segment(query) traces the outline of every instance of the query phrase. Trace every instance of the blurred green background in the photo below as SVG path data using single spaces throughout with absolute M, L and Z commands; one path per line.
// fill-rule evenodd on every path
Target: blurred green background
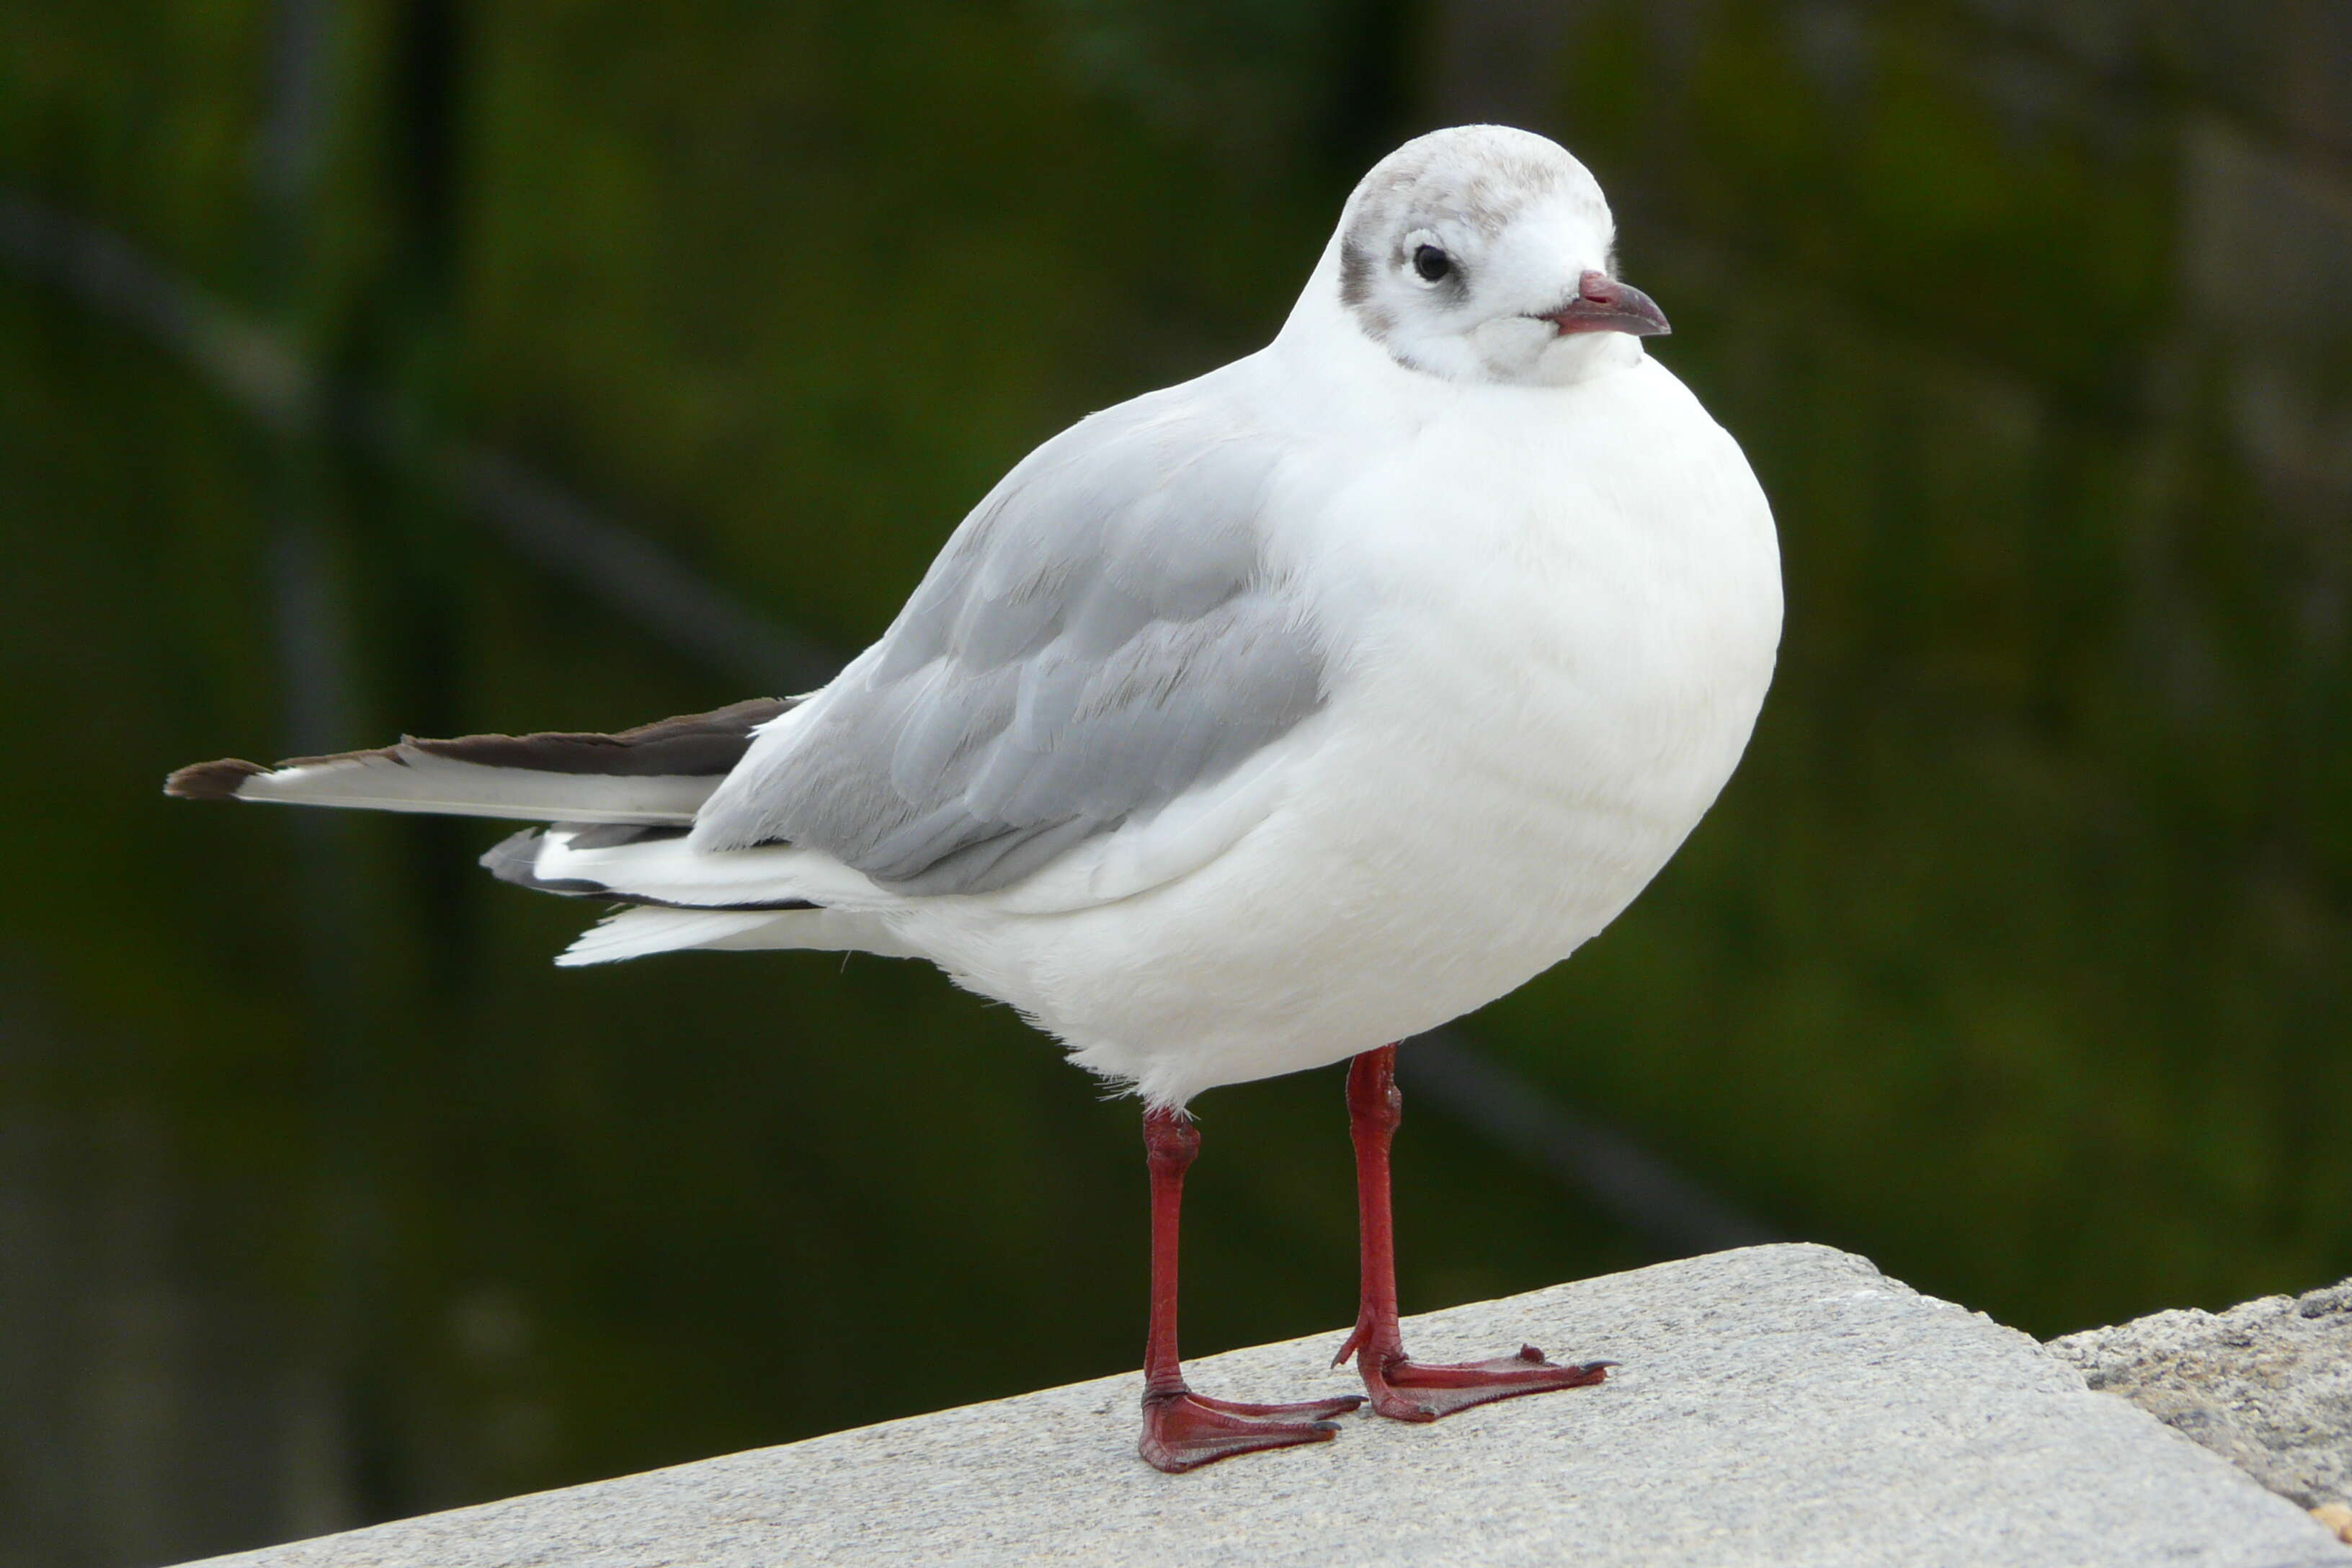
M 1906 1279 L 2038 1333 L 2328 1282 L 2352 1270 L 2352 17 L 2344 4 L 1531 0 L 1011 0 L 883 5 L 148 2 L 0 10 L 0 521 L 6 537 L 0 1089 L 0 1568 L 143 1565 L 760 1444 L 1135 1366 L 1143 1312 L 1143 1173 L 1132 1116 L 1016 1023 L 917 966 L 821 955 L 693 955 L 577 973 L 547 964 L 590 910 L 494 885 L 471 867 L 492 826 L 188 807 L 157 794 L 169 766 L 482 730 L 608 728 L 789 688 L 878 631 L 960 514 L 1026 448 L 1087 411 L 1223 363 L 1272 333 L 1361 169 L 1420 129 L 1491 117 L 1553 133 L 1592 165 L 1618 208 L 1624 269 L 1676 322 L 1660 354 L 1748 447 L 1781 521 L 1790 610 L 1780 678 L 1741 773 L 1658 885 L 1577 960 L 1461 1026 L 1460 1037 L 1549 1105 L 1645 1149 L 1772 1232 L 1855 1247 Z M 1187 1235 L 1186 1346 L 1203 1351 L 1342 1325 L 1353 1312 L 1353 1198 L 1335 1071 L 1211 1093 Z M 1399 1165 L 1406 1304 L 1418 1310 L 1649 1261 L 1673 1247 L 1467 1120 L 1413 1099 Z M 678 585 L 714 583 L 751 613 L 730 621 Z

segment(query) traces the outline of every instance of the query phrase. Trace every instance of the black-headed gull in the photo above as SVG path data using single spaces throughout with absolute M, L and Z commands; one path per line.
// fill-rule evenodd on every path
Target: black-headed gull
M 1329 1436 L 1352 1398 L 1249 1405 L 1192 1394 L 1176 1352 L 1176 1252 L 1181 1181 L 1199 1142 L 1183 1108 L 1202 1089 L 1354 1058 L 1347 1085 L 1362 1208 L 1362 1309 L 1348 1342 L 1378 1414 L 1422 1421 L 1496 1398 L 1601 1381 L 1601 1365 L 1553 1365 L 1530 1348 L 1485 1363 L 1421 1365 L 1402 1351 L 1393 1274 L 1387 1150 L 1399 1116 L 1392 1045 L 1510 992 L 1600 931 L 1664 865 L 1723 787 L 1748 740 L 1772 671 L 1781 617 L 1776 538 L 1766 501 L 1738 447 L 1640 341 L 1668 329 L 1656 305 L 1614 276 L 1612 217 L 1590 173 L 1554 142 L 1517 130 L 1474 125 L 1417 138 L 1367 174 L 1275 342 L 1233 364 L 1087 418 L 1023 459 L 961 523 L 889 630 L 823 689 L 604 735 L 478 736 L 278 763 L 209 763 L 173 775 L 171 794 L 539 820 L 484 858 L 509 882 L 623 905 L 557 960 L 583 965 L 686 948 L 814 948 L 923 957 L 1063 1039 L 1076 1061 L 1144 1100 L 1154 1235 L 1141 1453 L 1164 1470 Z

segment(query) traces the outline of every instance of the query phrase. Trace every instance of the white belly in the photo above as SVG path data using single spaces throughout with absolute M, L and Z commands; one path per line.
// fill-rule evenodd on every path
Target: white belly
M 1491 471 L 1491 447 L 1520 465 L 1454 497 L 1412 497 L 1371 465 L 1311 564 L 1329 591 L 1336 670 L 1327 708 L 1278 742 L 1284 785 L 1271 810 L 1228 850 L 1190 875 L 1118 902 L 1022 921 L 958 920 L 945 909 L 909 939 L 974 988 L 1013 1003 L 1069 1043 L 1082 1064 L 1177 1103 L 1203 1088 L 1316 1067 L 1457 1017 L 1526 982 L 1603 928 L 1661 868 L 1723 786 L 1747 741 L 1769 679 L 1780 624 L 1778 565 L 1769 511 L 1736 448 L 1662 369 L 1633 395 L 1688 408 L 1686 449 L 1663 452 L 1637 469 L 1612 458 L 1605 420 L 1546 444 L 1480 419 L 1430 437 L 1459 441 L 1451 471 Z

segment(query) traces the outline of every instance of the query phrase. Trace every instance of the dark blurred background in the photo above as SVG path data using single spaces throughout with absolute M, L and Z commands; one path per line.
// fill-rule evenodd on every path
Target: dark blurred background
M 961 512 L 1027 447 L 1091 409 L 1222 363 L 1272 333 L 1361 169 L 1420 129 L 1495 117 L 1555 134 L 1591 164 L 1618 207 L 1624 268 L 1676 322 L 1660 354 L 1747 446 L 1781 521 L 1790 609 L 1780 678 L 1742 772 L 1678 860 L 1604 938 L 1427 1053 L 1399 1167 L 1408 1308 L 1492 1296 L 1764 1234 L 1828 1240 L 2036 1334 L 2326 1282 L 2352 1270 L 2352 17 L 2345 3 L 1652 0 L 1050 0 L 818 6 L 158 0 L 0 9 L 0 511 L 6 552 L 0 1070 L 0 1568 L 128 1568 L 646 1467 L 1134 1367 L 1140 1349 L 1144 1210 L 1135 1119 L 1018 1023 L 914 965 L 822 955 L 691 955 L 579 973 L 547 963 L 593 910 L 497 887 L 471 867 L 494 826 L 184 806 L 157 794 L 173 764 L 374 744 L 396 733 L 617 725 L 807 685 L 879 629 Z M 1335 1071 L 1211 1093 L 1188 1232 L 1186 1345 L 1198 1352 L 1342 1325 L 1353 1311 L 1351 1179 Z

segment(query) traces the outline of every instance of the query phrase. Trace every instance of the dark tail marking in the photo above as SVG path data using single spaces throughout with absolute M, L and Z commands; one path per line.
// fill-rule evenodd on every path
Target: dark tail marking
M 183 767 L 168 776 L 163 789 L 166 795 L 193 800 L 226 800 L 234 798 L 239 787 L 247 779 L 271 771 L 266 766 L 240 759 L 223 759 Z
M 188 800 L 233 799 L 245 781 L 263 773 L 342 761 L 382 760 L 409 766 L 403 751 L 480 765 L 545 773 L 609 776 L 722 776 L 733 768 L 749 748 L 751 730 L 792 708 L 800 699 L 754 699 L 704 713 L 669 718 L 614 733 L 547 732 L 520 735 L 478 735 L 442 740 L 405 739 L 397 746 L 281 761 L 271 768 L 239 759 L 225 759 L 184 767 L 168 776 L 165 794 Z
M 624 776 L 658 775 L 718 776 L 731 771 L 749 747 L 751 729 L 785 712 L 798 699 L 754 699 L 705 713 L 667 719 L 613 734 L 548 732 L 519 736 L 480 735 L 447 740 L 411 741 L 421 751 L 450 760 L 543 772 Z

